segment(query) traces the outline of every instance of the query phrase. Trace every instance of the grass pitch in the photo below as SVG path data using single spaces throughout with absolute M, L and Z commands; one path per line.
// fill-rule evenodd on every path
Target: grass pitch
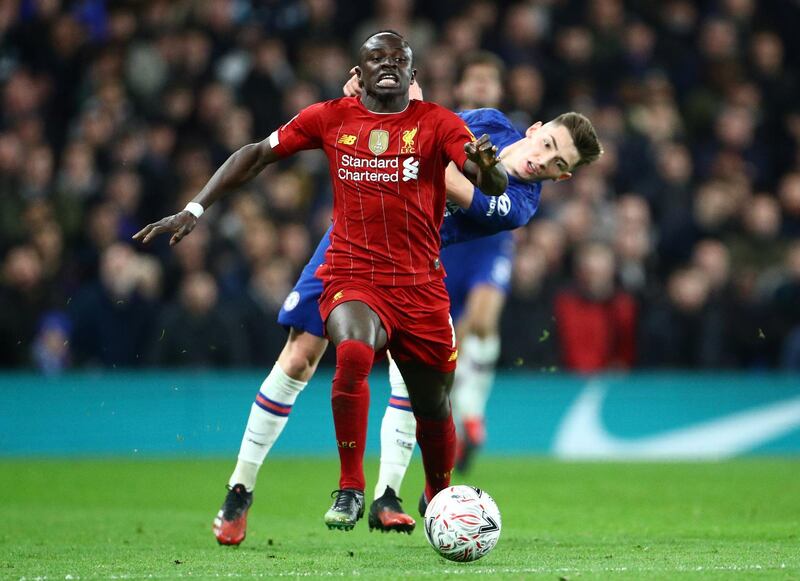
M 772 459 L 718 463 L 652 464 L 561 463 L 538 459 L 481 457 L 467 481 L 487 489 L 497 501 L 503 517 L 503 531 L 497 548 L 484 559 L 467 565 L 443 561 L 429 548 L 419 525 L 412 535 L 369 533 L 365 518 L 352 532 L 328 531 L 321 522 L 338 475 L 335 459 L 267 459 L 250 513 L 248 537 L 240 548 L 218 547 L 209 527 L 222 500 L 232 461 L 190 460 L 0 461 L 0 502 L 3 524 L 0 534 L 0 579 L 151 579 L 258 578 L 271 576 L 459 579 L 483 576 L 513 579 L 714 579 L 751 578 L 800 579 L 800 462 Z M 407 510 L 413 514 L 423 478 L 416 458 L 402 490 Z M 368 478 L 375 479 L 376 463 L 368 464 Z

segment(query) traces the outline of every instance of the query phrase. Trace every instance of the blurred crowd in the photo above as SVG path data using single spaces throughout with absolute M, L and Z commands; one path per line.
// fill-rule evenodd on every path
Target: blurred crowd
M 484 0 L 363 0 L 0 0 L 0 366 L 56 372 L 69 368 L 167 366 L 269 366 L 286 338 L 274 317 L 330 220 L 331 191 L 326 160 L 320 152 L 307 152 L 269 168 L 241 192 L 209 210 L 191 235 L 171 250 L 163 239 L 144 249 L 129 240 L 142 226 L 185 206 L 223 161 L 241 145 L 262 139 L 306 105 L 339 96 L 358 47 L 372 30 L 391 28 L 404 34 L 412 46 L 425 98 L 453 108 L 459 59 L 477 49 L 494 51 L 506 63 L 504 112 L 521 128 L 572 109 L 592 119 L 606 150 L 599 163 L 579 170 L 571 181 L 545 185 L 540 211 L 528 227 L 518 230 L 512 289 L 502 320 L 502 367 L 582 371 L 637 368 L 800 368 L 800 34 L 800 5 L 797 1 L 715 0 L 539 0 L 503 2 Z

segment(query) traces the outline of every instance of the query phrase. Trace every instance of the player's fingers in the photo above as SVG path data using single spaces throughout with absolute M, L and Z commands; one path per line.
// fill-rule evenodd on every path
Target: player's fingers
M 194 225 L 187 224 L 179 228 L 179 229 L 172 237 L 170 241 L 170 246 L 173 246 L 179 242 L 187 235 L 193 230 Z
M 479 150 L 483 152 L 489 152 L 494 150 L 497 148 L 490 142 L 485 142 L 479 145 Z
M 153 224 L 149 224 L 143 228 L 135 234 L 131 238 L 138 241 L 140 240 L 148 234 L 152 229 L 154 225 Z
M 168 228 L 164 226 L 159 223 L 156 223 L 142 241 L 145 244 L 160 234 L 168 230 Z
M 182 238 L 184 234 L 183 233 L 185 228 L 181 227 L 176 231 L 170 239 L 169 246 L 173 246 L 179 242 Z

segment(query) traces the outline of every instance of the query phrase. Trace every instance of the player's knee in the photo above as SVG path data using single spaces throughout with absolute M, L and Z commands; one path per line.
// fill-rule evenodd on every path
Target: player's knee
M 415 417 L 418 418 L 432 420 L 444 420 L 451 414 L 449 402 L 447 402 L 439 405 L 440 406 L 423 407 L 417 411 L 415 411 Z
M 418 398 L 414 401 L 414 415 L 419 418 L 437 420 L 445 419 L 449 416 L 451 411 L 449 398 L 445 392 L 441 392 L 428 394 L 428 397 Z
M 286 345 L 279 358 L 279 363 L 284 372 L 290 377 L 298 380 L 307 381 L 313 374 L 319 362 L 321 355 L 317 349 L 303 343 L 295 343 Z
M 336 374 L 341 377 L 344 382 L 351 383 L 365 381 L 372 367 L 375 354 L 372 346 L 361 341 L 351 340 L 342 341 L 336 348 L 337 360 L 337 369 Z

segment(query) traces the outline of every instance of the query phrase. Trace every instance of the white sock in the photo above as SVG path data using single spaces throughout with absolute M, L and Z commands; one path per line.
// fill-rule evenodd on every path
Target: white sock
M 411 460 L 416 442 L 416 420 L 412 412 L 405 383 L 395 363 L 390 359 L 389 370 L 391 393 L 391 397 L 381 424 L 381 451 L 379 475 L 375 489 L 375 498 L 382 496 L 388 485 L 399 495 L 402 482 Z
M 466 419 L 478 418 L 483 419 L 487 403 L 495 376 L 495 368 L 500 352 L 500 338 L 495 335 L 482 339 L 474 335 L 468 335 L 459 343 L 459 356 L 451 399 L 453 407 L 454 418 L 458 425 Z
M 267 454 L 283 430 L 288 420 L 288 416 L 297 397 L 308 383 L 288 377 L 276 362 L 269 375 L 264 380 L 252 406 L 242 441 L 236 466 L 229 480 L 229 487 L 241 482 L 249 492 L 254 489 L 258 472 Z

